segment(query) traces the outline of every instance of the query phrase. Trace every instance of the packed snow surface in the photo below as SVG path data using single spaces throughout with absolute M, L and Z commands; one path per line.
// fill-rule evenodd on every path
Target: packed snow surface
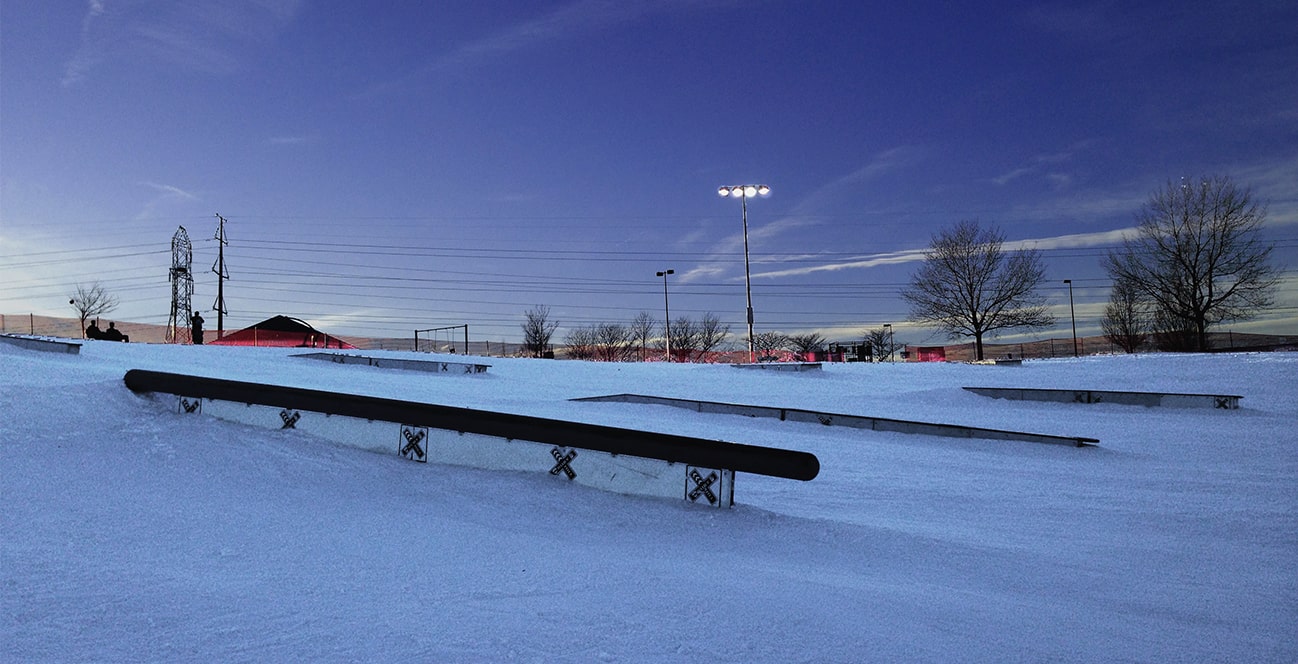
M 0 647 L 7 661 L 302 661 L 743 662 L 978 661 L 1295 662 L 1298 651 L 1298 354 L 1144 355 L 1025 362 L 1021 367 L 927 364 L 826 365 L 821 372 L 763 372 L 718 365 L 608 364 L 489 358 L 485 375 L 444 375 L 291 358 L 295 350 L 85 343 L 79 355 L 44 353 L 0 343 Z M 121 378 L 132 367 L 575 420 L 813 452 L 822 472 L 809 483 L 739 473 L 732 510 L 602 492 L 542 473 L 505 473 L 408 461 L 312 438 L 302 432 L 265 430 L 176 412 L 175 398 L 130 393 Z M 908 435 L 620 403 L 573 403 L 571 397 L 635 393 L 1099 438 L 1097 448 Z M 1034 387 L 1243 395 L 1239 411 L 1006 401 L 973 395 L 961 386 Z

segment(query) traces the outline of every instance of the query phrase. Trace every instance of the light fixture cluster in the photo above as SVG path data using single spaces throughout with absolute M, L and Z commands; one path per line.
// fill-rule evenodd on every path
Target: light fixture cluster
M 732 186 L 721 186 L 718 190 L 718 194 L 723 197 L 728 197 L 749 198 L 757 196 L 767 196 L 770 192 L 770 187 L 766 185 L 736 185 Z

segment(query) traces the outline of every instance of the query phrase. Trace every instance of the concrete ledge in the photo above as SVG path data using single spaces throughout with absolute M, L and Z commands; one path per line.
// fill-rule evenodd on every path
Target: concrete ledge
M 760 362 L 758 363 L 752 363 L 732 364 L 733 367 L 744 369 L 755 369 L 773 371 L 798 372 L 822 370 L 822 364 L 817 362 Z
M 23 335 L 0 334 L 1 341 L 27 349 L 40 351 L 73 354 L 78 354 L 82 344 L 78 343 Z
M 991 429 L 958 425 L 920 422 L 863 416 L 826 413 L 806 410 L 659 397 L 630 394 L 579 398 L 573 401 L 610 402 L 661 405 L 690 409 L 701 413 L 728 414 L 774 418 L 784 421 L 815 423 L 827 426 L 841 426 L 879 431 L 958 438 L 974 438 L 1060 444 L 1079 447 L 1098 444 L 1098 439 L 1072 436 L 1063 436 Z
M 1003 399 L 1041 401 L 1064 403 L 1110 403 L 1151 407 L 1213 408 L 1224 409 L 1238 409 L 1241 396 L 1231 395 L 1189 394 L 1119 391 L 1019 388 L 963 387 L 968 391 L 984 396 Z
M 428 360 L 380 358 L 358 355 L 334 353 L 305 353 L 291 356 L 302 358 L 321 360 L 344 364 L 358 364 L 382 368 L 421 371 L 433 373 L 471 374 L 485 373 L 490 366 L 485 364 Z

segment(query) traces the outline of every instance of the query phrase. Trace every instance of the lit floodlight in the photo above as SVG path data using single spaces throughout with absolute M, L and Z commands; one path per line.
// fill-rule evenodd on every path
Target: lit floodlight
M 721 186 L 718 190 L 718 194 L 723 197 L 728 197 L 731 193 L 730 189 L 725 186 Z
M 759 185 L 757 188 L 757 193 L 762 196 L 765 196 L 769 194 L 770 190 L 769 186 L 765 185 Z
M 744 193 L 745 197 L 753 197 L 757 195 L 757 187 L 749 185 L 744 187 Z

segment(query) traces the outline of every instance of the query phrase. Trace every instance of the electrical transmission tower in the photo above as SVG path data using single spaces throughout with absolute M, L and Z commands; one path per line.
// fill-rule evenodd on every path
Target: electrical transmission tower
M 225 233 L 225 225 L 226 221 L 221 215 L 217 213 L 218 227 L 215 239 L 218 243 L 218 259 L 211 270 L 218 275 L 218 293 L 213 307 L 217 314 L 217 339 L 222 338 L 224 329 L 223 324 L 224 315 L 228 313 L 224 299 L 224 282 L 230 278 L 225 265 L 224 256 L 224 247 L 228 244 Z
M 191 299 L 194 289 L 192 270 L 192 248 L 187 232 L 181 225 L 173 236 L 171 244 L 172 254 L 172 265 L 169 273 L 172 293 L 171 306 L 165 339 L 169 343 L 188 343 L 190 339 L 189 319 L 191 310 Z

